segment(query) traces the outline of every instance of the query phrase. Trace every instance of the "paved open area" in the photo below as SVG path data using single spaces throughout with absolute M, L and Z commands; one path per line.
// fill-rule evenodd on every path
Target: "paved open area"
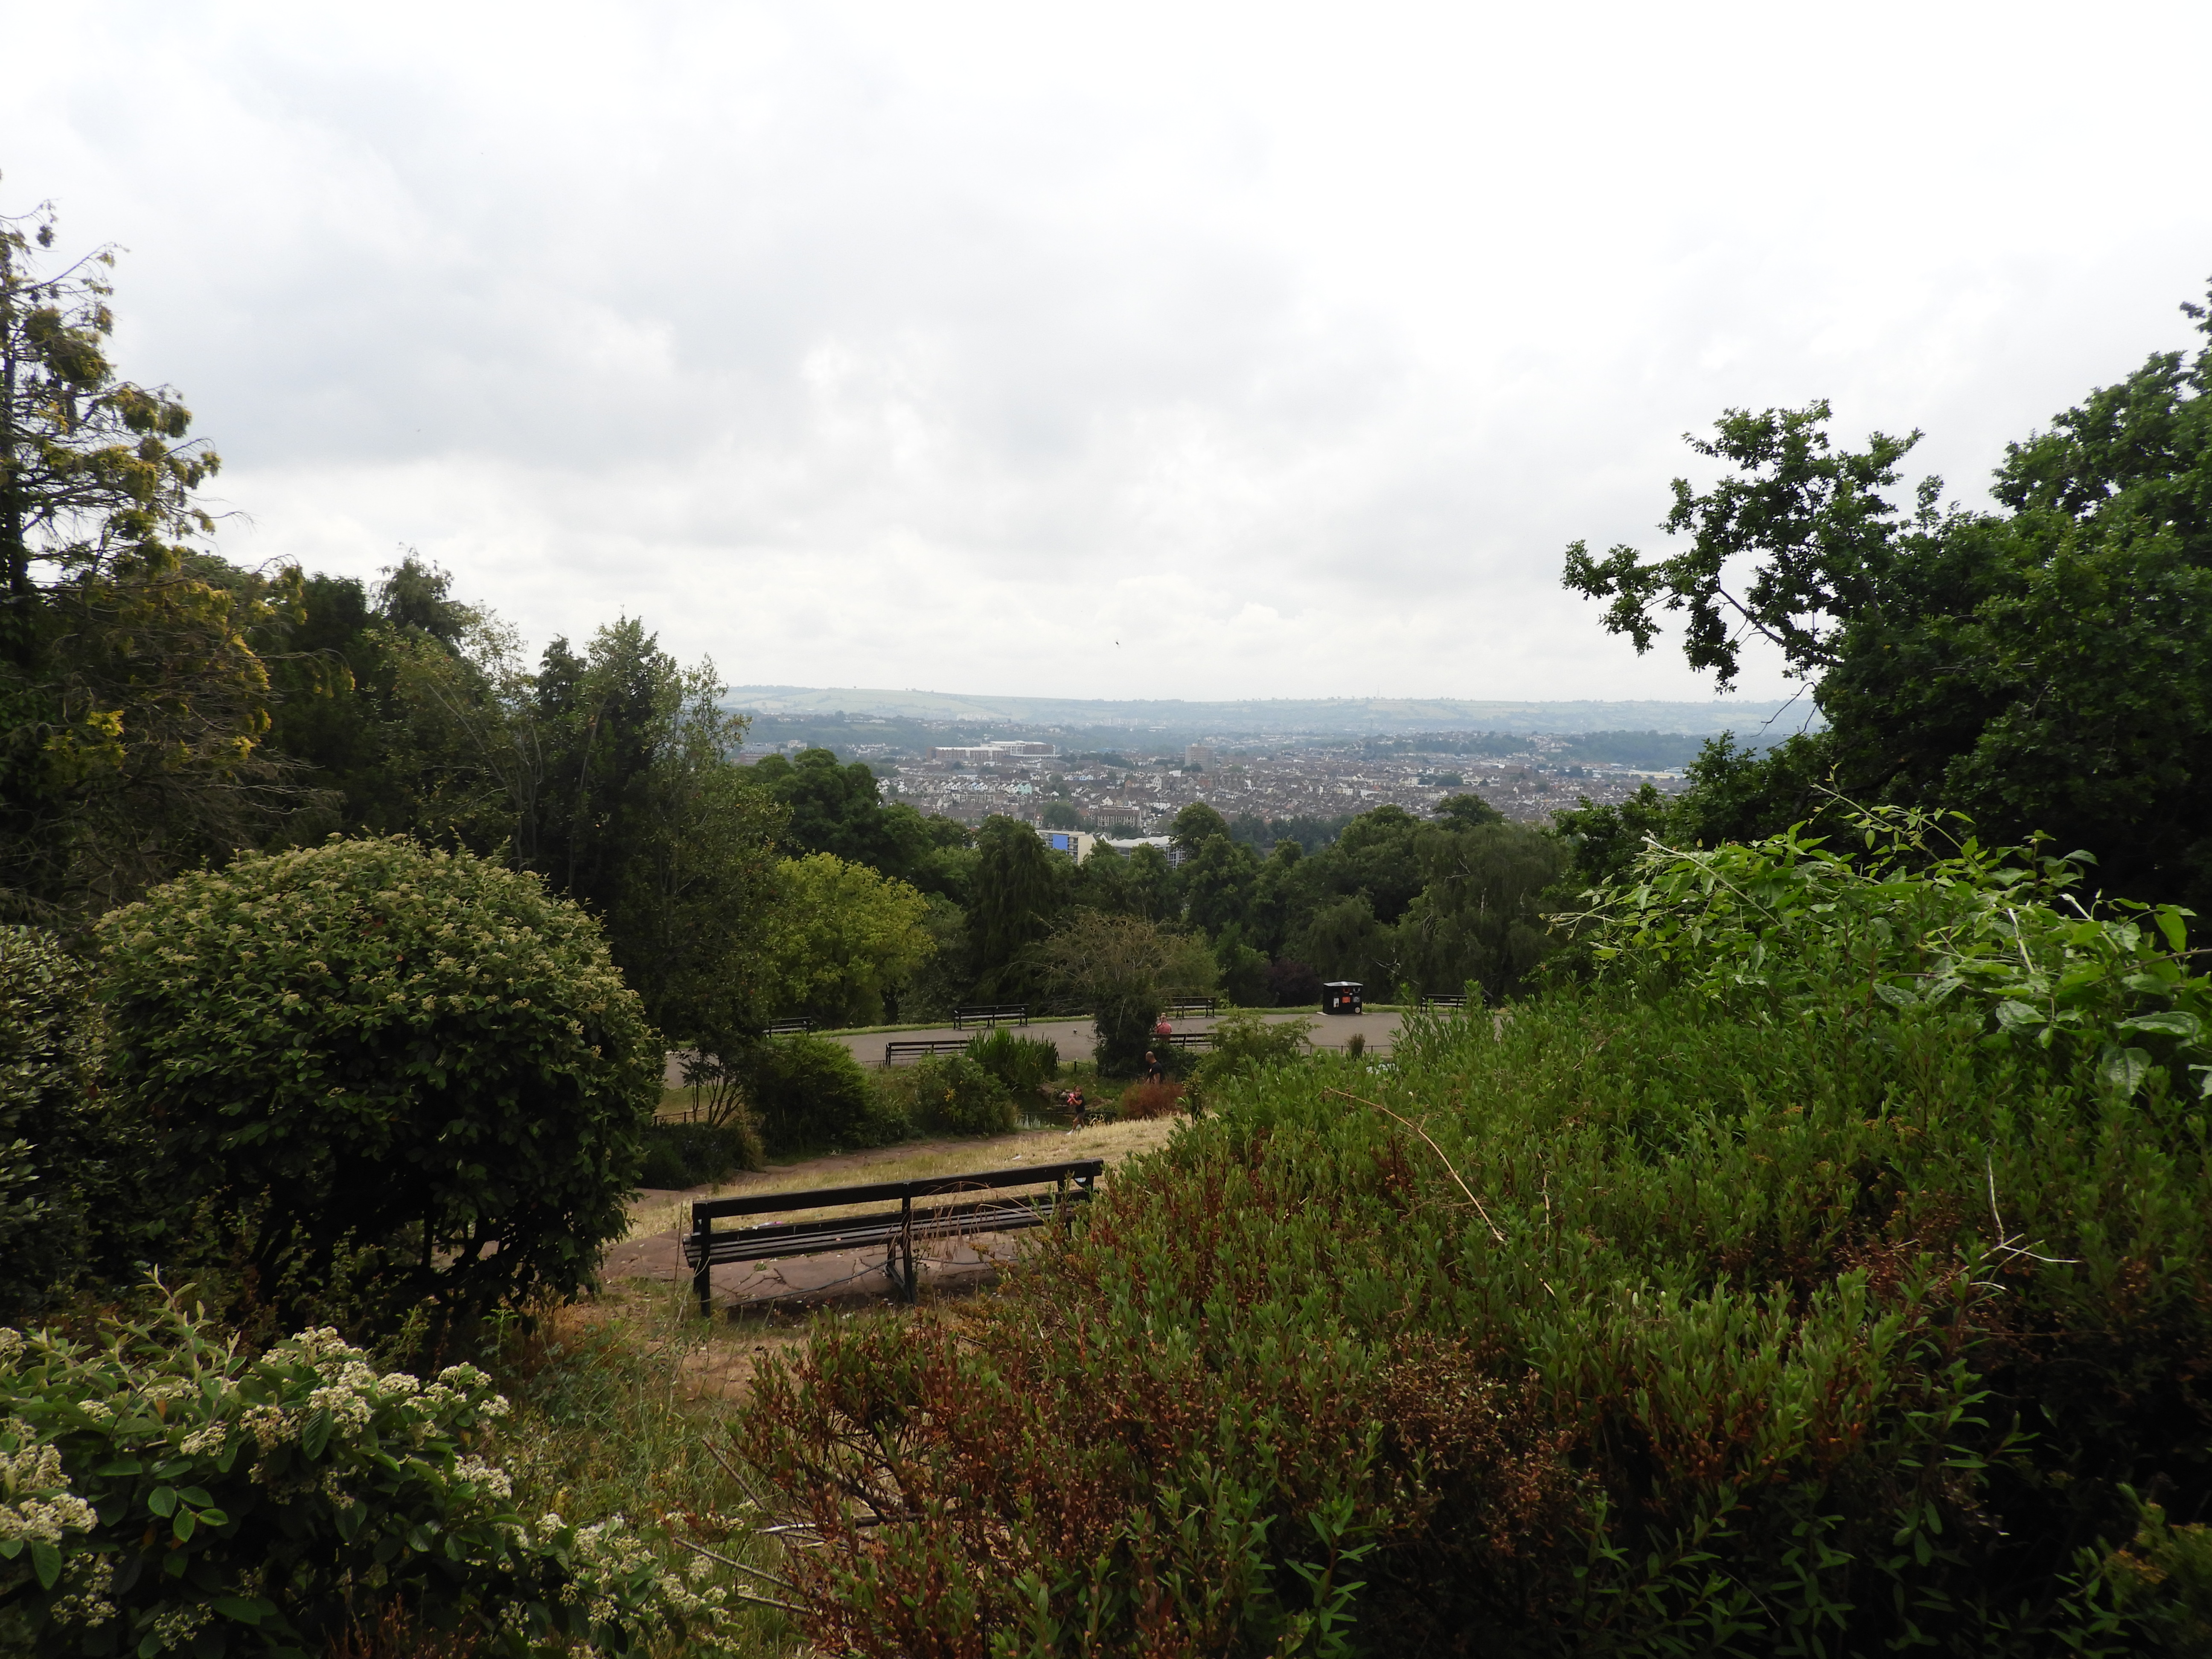
M 1313 1022 L 1309 1040 L 1316 1048 L 1341 1049 L 1357 1032 L 1370 1053 L 1386 1053 L 1395 1042 L 1402 1018 L 1397 1012 L 1375 1012 L 1357 1015 L 1324 1016 L 1316 1012 L 1280 1009 L 1261 1012 L 1271 1023 L 1304 1018 Z M 1009 1027 L 1021 1036 L 1054 1042 L 1063 1062 L 1093 1060 L 1097 1032 L 1091 1018 L 1038 1017 L 1028 1025 Z M 926 1029 L 862 1034 L 826 1032 L 822 1035 L 847 1047 L 864 1065 L 884 1065 L 888 1042 L 921 1040 L 965 1040 L 977 1034 L 977 1028 L 961 1030 L 949 1024 Z M 1218 1021 L 1215 1017 L 1170 1018 L 1171 1027 L 1179 1032 L 1210 1030 Z M 671 1088 L 682 1084 L 681 1055 L 669 1055 L 665 1079 Z

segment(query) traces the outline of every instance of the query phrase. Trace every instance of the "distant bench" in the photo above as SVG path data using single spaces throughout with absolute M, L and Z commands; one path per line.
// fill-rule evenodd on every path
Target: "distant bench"
M 1029 1023 L 1029 1006 L 1024 1005 L 981 1005 L 955 1008 L 953 1023 L 956 1030 L 965 1030 L 971 1024 L 994 1027 L 1002 1024 L 1027 1026 Z
M 766 1027 L 767 1035 L 805 1034 L 812 1032 L 816 1023 L 811 1018 L 799 1018 L 791 1019 L 771 1022 Z
M 1028 1230 L 1059 1218 L 1072 1222 L 1074 1208 L 1093 1198 L 1104 1161 L 1094 1158 L 1021 1169 L 850 1187 L 804 1190 L 698 1201 L 692 1204 L 693 1226 L 683 1246 L 703 1317 L 712 1314 L 711 1267 L 717 1265 L 883 1247 L 886 1253 L 884 1272 L 911 1301 L 917 1289 L 914 1249 L 917 1241 Z M 848 1217 L 757 1224 L 741 1229 L 717 1231 L 717 1219 L 892 1202 L 898 1206 Z M 1052 1191 L 935 1205 L 927 1200 L 1051 1182 Z
M 915 1058 L 942 1054 L 965 1053 L 970 1046 L 970 1040 L 963 1038 L 892 1040 L 886 1042 L 884 1063 L 887 1066 L 894 1065 L 902 1058 Z
M 1420 1000 L 1420 1006 L 1425 1008 L 1434 1007 L 1464 1009 L 1468 1003 L 1468 998 L 1463 994 L 1424 994 Z
M 1211 1031 L 1176 1033 L 1164 1037 L 1155 1037 L 1151 1040 L 1153 1043 L 1184 1049 L 1209 1048 L 1218 1045 L 1218 1035 Z
M 1178 1015 L 1212 1015 L 1218 1012 L 1218 999 L 1212 997 L 1171 1000 L 1167 1006 L 1167 1012 Z

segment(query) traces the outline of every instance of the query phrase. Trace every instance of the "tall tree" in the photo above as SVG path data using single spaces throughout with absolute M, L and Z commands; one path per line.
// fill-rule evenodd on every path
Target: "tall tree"
M 977 834 L 978 862 L 967 915 L 980 995 L 1012 995 L 1028 983 L 1023 953 L 1049 933 L 1062 906 L 1061 876 L 1035 830 L 1026 823 L 1002 815 L 988 818 Z
M 1568 551 L 1566 585 L 1609 604 L 1605 624 L 1648 650 L 1665 611 L 1686 611 L 1689 660 L 1732 683 L 1743 637 L 1756 634 L 1778 647 L 1789 672 L 1814 682 L 1827 730 L 1762 757 L 1710 751 L 1683 810 L 1732 835 L 1784 828 L 1826 779 L 1859 799 L 1952 806 L 1974 817 L 1986 838 L 2016 840 L 2039 831 L 2096 854 L 2105 884 L 2124 894 L 2212 902 L 2212 344 L 2194 352 L 2163 352 L 2009 449 L 1995 477 L 1996 514 L 1942 509 L 1939 480 L 1923 480 L 1909 512 L 1886 495 L 1912 441 L 1875 435 L 1863 451 L 1838 450 L 1826 437 L 1827 405 L 1723 416 L 1717 441 L 1695 446 L 1737 471 L 1703 495 L 1678 479 L 1667 529 L 1690 536 L 1685 554 L 1653 561 L 1625 546 L 1595 560 L 1580 543 Z M 2198 331 L 2212 334 L 2207 307 L 2186 305 Z
M 188 437 L 191 415 L 173 392 L 120 380 L 109 359 L 112 250 L 102 248 L 48 275 L 40 261 L 55 242 L 53 214 L 46 209 L 0 222 L 0 912 L 45 921 L 80 920 L 131 897 L 194 858 L 224 855 L 254 841 L 294 799 L 260 742 L 268 723 L 268 672 L 246 636 L 257 623 L 299 600 L 298 573 L 237 586 L 211 582 L 191 567 L 191 549 L 215 525 L 194 494 L 220 465 L 213 451 Z

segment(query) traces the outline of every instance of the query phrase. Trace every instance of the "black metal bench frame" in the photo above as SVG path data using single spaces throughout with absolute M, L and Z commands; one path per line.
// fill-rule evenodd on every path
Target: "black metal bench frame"
M 918 1285 L 914 1251 L 917 1240 L 1029 1230 L 1058 1219 L 1072 1224 L 1074 1208 L 1093 1198 L 1104 1161 L 1088 1160 L 900 1182 L 694 1201 L 692 1229 L 683 1244 L 702 1317 L 711 1316 L 713 1266 L 883 1246 L 886 1251 L 884 1271 L 908 1302 L 915 1298 Z M 716 1219 L 887 1202 L 899 1206 L 850 1217 L 756 1224 L 739 1230 L 716 1231 Z M 1052 1182 L 1053 1191 L 932 1205 L 929 1200 Z
M 1463 994 L 1425 994 L 1419 999 L 1422 1008 L 1437 1007 L 1463 1009 L 1468 1006 L 1468 998 Z
M 1210 1031 L 1175 1033 L 1164 1037 L 1154 1037 L 1152 1042 L 1183 1049 L 1209 1048 L 1218 1045 L 1218 1038 L 1216 1033 Z
M 1218 1012 L 1218 999 L 1212 997 L 1170 1000 L 1167 1005 L 1167 1012 L 1176 1015 L 1213 1015 Z
M 884 1061 L 886 1067 L 895 1064 L 899 1058 L 967 1052 L 971 1040 L 961 1039 L 933 1039 L 891 1040 L 886 1042 Z
M 767 1035 L 808 1034 L 814 1030 L 816 1022 L 810 1017 L 801 1017 L 790 1019 L 770 1022 L 765 1028 Z
M 967 1030 L 971 1024 L 987 1028 L 994 1028 L 1002 1023 L 1026 1027 L 1030 1023 L 1028 1005 L 981 1005 L 966 1007 L 955 1007 L 953 1023 L 955 1030 Z

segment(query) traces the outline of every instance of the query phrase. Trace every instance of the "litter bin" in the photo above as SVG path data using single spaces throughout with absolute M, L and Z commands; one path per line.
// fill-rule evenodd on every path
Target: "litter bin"
M 1363 1011 L 1363 983 L 1356 981 L 1329 981 L 1323 984 L 1322 1011 L 1325 1014 L 1360 1014 Z

